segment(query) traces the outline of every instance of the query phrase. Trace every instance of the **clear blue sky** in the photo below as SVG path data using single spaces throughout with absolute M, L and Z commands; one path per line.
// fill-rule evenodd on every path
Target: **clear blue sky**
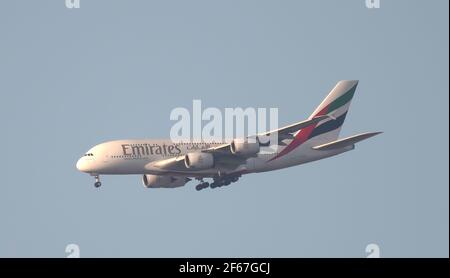
M 378 243 L 383 257 L 449 257 L 449 121 L 449 86 L 448 1 L 391 1 L 381 0 L 381 9 L 367 9 L 363 0 L 257 1 L 141 1 L 82 0 L 79 10 L 67 10 L 63 0 L 10 0 L 0 2 L 0 116 L 1 120 L 0 257 L 64 257 L 66 244 L 75 243 L 80 246 L 82 257 L 211 257 L 364 257 L 366 244 Z M 92 178 L 76 170 L 75 163 L 84 152 L 97 143 L 111 139 L 168 137 L 171 125 L 170 111 L 177 106 L 191 107 L 193 99 L 201 99 L 205 106 L 224 107 L 278 107 L 281 125 L 305 119 L 334 85 L 340 79 L 359 79 L 360 83 L 341 134 L 345 136 L 361 132 L 382 130 L 384 134 L 359 144 L 356 150 L 330 159 L 274 172 L 246 176 L 231 186 L 214 190 L 194 191 L 193 184 L 174 190 L 147 190 L 142 185 L 140 176 L 106 176 L 100 189 L 94 189 Z

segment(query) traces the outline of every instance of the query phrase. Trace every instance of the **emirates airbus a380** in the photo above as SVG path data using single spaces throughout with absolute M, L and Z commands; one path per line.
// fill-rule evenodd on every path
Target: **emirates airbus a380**
M 357 87 L 358 81 L 353 80 L 339 82 L 311 115 L 308 119 L 282 128 L 253 136 L 256 140 L 251 140 L 247 138 L 235 139 L 228 143 L 204 142 L 181 142 L 175 143 L 171 140 L 121 140 L 105 142 L 95 146 L 80 158 L 76 165 L 78 170 L 89 174 L 95 177 L 95 187 L 101 186 L 100 175 L 125 175 L 132 174 L 141 175 L 144 186 L 148 188 L 173 188 L 183 186 L 193 178 L 200 182 L 195 186 L 197 190 L 225 186 L 237 181 L 244 174 L 270 171 L 289 167 L 337 155 L 354 149 L 356 143 L 381 133 L 377 132 L 363 133 L 340 139 L 338 137 Z M 263 144 L 258 140 L 258 136 L 265 136 L 277 132 L 278 146 L 274 152 L 261 152 Z M 212 179 L 212 182 L 204 182 L 206 178 Z

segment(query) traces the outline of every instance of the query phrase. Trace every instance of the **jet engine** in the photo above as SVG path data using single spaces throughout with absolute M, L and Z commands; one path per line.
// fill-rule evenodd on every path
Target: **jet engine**
M 245 156 L 255 156 L 260 150 L 260 145 L 258 140 L 257 139 L 253 142 L 249 142 L 248 140 L 236 140 L 236 139 L 231 142 L 230 147 L 231 153 L 236 155 Z
M 209 169 L 213 167 L 214 167 L 214 158 L 212 154 L 210 153 L 204 153 L 197 152 L 193 153 L 190 153 L 186 154 L 184 159 L 186 168 L 194 170 L 200 170 Z
M 143 183 L 146 188 L 174 188 L 184 186 L 191 179 L 184 177 L 170 176 L 166 176 L 154 175 L 146 174 L 148 175 L 143 175 L 142 179 Z

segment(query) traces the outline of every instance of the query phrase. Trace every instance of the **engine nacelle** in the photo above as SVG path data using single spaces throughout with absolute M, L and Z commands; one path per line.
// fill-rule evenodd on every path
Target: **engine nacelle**
M 146 188 L 172 188 L 184 186 L 190 179 L 185 177 L 167 176 L 153 175 L 147 174 L 149 175 L 143 175 L 143 180 L 142 178 L 143 183 Z
M 258 140 L 257 139 L 253 142 L 248 142 L 248 140 L 236 140 L 236 139 L 231 142 L 230 147 L 231 153 L 236 155 L 247 156 L 255 156 L 260 150 L 260 145 Z
M 214 158 L 212 154 L 210 153 L 204 153 L 196 152 L 194 153 L 190 153 L 186 154 L 184 159 L 186 168 L 193 170 L 200 170 L 209 169 L 214 167 Z

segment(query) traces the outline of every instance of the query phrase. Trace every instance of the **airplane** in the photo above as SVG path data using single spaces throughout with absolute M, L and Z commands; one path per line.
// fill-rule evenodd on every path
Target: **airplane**
M 256 139 L 261 136 L 277 132 L 278 138 L 278 145 L 275 152 L 260 152 L 264 145 L 258 140 L 249 140 L 249 137 L 234 139 L 230 142 L 174 142 L 170 139 L 164 140 L 118 140 L 101 143 L 88 150 L 76 163 L 76 168 L 80 171 L 89 174 L 95 178 L 95 187 L 101 187 L 100 175 L 142 175 L 142 182 L 146 188 L 175 188 L 183 186 L 194 178 L 200 182 L 195 187 L 197 191 L 207 188 L 215 188 L 225 186 L 237 181 L 241 177 L 246 174 L 277 170 L 318 160 L 341 154 L 354 149 L 356 143 L 382 133 L 383 132 L 367 132 L 339 139 L 339 135 L 358 84 L 358 80 L 343 80 L 338 82 L 327 96 L 307 119 L 281 128 L 256 135 Z M 203 179 L 213 179 L 208 183 Z

